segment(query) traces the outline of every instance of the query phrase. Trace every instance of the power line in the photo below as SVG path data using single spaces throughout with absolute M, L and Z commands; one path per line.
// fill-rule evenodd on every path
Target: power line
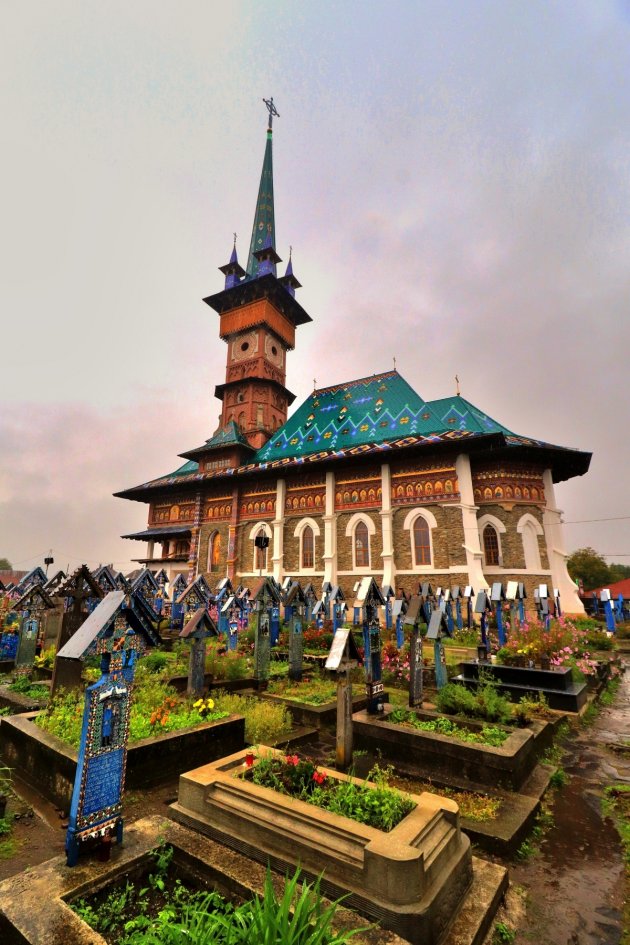
M 622 516 L 606 518 L 583 520 L 563 521 L 562 524 L 572 524 L 593 523 L 613 521 L 630 520 L 630 515 L 628 516 Z

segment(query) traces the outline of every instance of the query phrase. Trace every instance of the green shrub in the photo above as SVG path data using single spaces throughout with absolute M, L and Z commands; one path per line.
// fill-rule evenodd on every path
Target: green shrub
M 470 717 L 474 717 L 476 713 L 477 704 L 474 692 L 461 685 L 454 683 L 449 683 L 437 691 L 436 705 L 439 711 L 446 714 L 459 715 L 464 715 Z
M 170 662 L 168 655 L 162 651 L 156 650 L 148 653 L 143 659 L 143 664 L 147 671 L 151 673 L 161 673 Z
M 612 651 L 615 647 L 614 638 L 601 630 L 593 630 L 588 632 L 586 639 L 588 647 L 593 650 L 604 651 Z
M 245 716 L 245 740 L 250 744 L 264 744 L 273 745 L 289 734 L 292 728 L 292 718 L 288 709 L 285 705 L 259 700 L 252 696 L 240 696 L 235 693 L 229 693 L 219 690 L 213 694 L 217 708 L 230 714 L 236 714 Z
M 455 683 L 449 683 L 438 691 L 436 702 L 438 710 L 446 714 L 462 715 L 471 718 L 493 722 L 506 723 L 510 721 L 512 716 L 512 706 L 509 700 L 499 692 L 496 683 L 487 677 L 481 676 L 477 690 L 470 690 Z

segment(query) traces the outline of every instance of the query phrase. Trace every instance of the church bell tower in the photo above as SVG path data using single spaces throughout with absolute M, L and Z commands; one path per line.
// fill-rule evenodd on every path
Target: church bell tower
M 221 429 L 234 422 L 251 447 L 260 449 L 287 418 L 287 412 L 295 397 L 286 387 L 286 355 L 294 348 L 296 327 L 312 320 L 295 299 L 295 290 L 301 286 L 293 272 L 291 256 L 284 276 L 278 278 L 276 268 L 281 260 L 275 249 L 275 232 L 272 153 L 272 120 L 279 116 L 272 99 L 265 101 L 269 115 L 263 164 L 246 271 L 239 263 L 235 243 L 228 263 L 220 268 L 226 278 L 223 291 L 203 300 L 220 315 L 219 333 L 227 345 L 226 382 L 215 387 L 215 396 L 222 401 Z

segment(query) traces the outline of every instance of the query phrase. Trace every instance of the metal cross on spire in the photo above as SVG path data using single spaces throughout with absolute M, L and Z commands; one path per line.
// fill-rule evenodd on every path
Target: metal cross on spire
M 272 125 L 273 117 L 280 117 L 280 116 L 275 106 L 273 100 L 273 96 L 269 99 L 263 99 L 269 114 L 268 130 L 272 131 Z

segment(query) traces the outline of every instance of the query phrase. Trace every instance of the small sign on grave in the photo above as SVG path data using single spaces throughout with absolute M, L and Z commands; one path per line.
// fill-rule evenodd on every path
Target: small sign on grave
M 341 629 L 334 635 L 330 651 L 325 664 L 325 669 L 341 672 L 357 666 L 359 662 L 360 658 L 356 644 L 350 628 Z

